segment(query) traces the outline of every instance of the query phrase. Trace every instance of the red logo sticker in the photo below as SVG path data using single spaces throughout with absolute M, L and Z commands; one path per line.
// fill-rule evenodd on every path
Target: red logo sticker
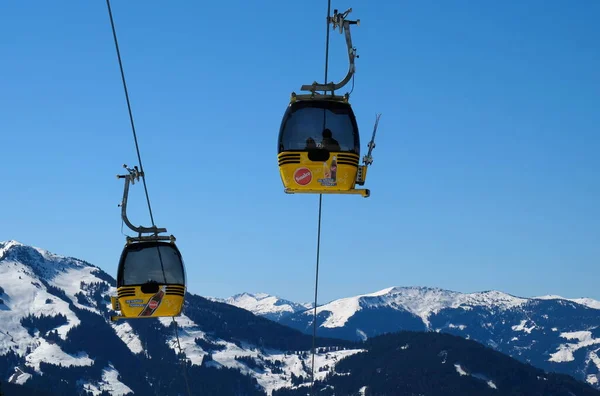
M 310 170 L 306 168 L 300 168 L 295 171 L 294 176 L 295 181 L 300 185 L 305 185 L 309 184 L 312 180 L 312 174 Z
M 158 302 L 154 300 L 151 300 L 149 303 L 150 310 L 151 309 L 156 309 L 158 306 Z

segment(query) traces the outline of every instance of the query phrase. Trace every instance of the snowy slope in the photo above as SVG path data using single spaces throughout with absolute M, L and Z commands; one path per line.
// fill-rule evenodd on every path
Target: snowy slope
M 158 357 L 147 350 L 131 321 L 110 322 L 108 318 L 111 313 L 109 295 L 116 295 L 116 290 L 108 280 L 115 281 L 97 267 L 80 260 L 59 256 L 39 248 L 27 246 L 15 241 L 0 242 L 0 358 L 10 352 L 16 353 L 22 360 L 21 365 L 15 366 L 10 378 L 0 379 L 27 385 L 35 375 L 44 374 L 41 363 L 49 363 L 66 367 L 92 367 L 95 363 L 86 350 L 66 352 L 54 336 L 67 341 L 69 330 L 83 323 L 82 311 L 88 312 L 108 326 L 132 354 L 141 358 L 154 359 Z M 179 342 L 170 328 L 172 318 L 159 318 L 158 322 L 166 335 L 166 346 L 178 353 L 180 345 L 193 366 L 229 367 L 254 377 L 269 396 L 274 389 L 292 386 L 292 376 L 310 378 L 310 353 L 300 350 L 292 352 L 260 347 L 247 342 L 226 341 L 213 332 L 208 333 L 185 314 L 177 318 Z M 112 395 L 124 395 L 132 392 L 132 388 L 120 380 L 122 373 L 109 361 L 93 379 L 88 377 L 73 381 L 81 389 L 97 395 L 107 390 Z M 244 294 L 230 300 L 265 313 L 298 312 L 306 307 L 269 296 Z M 315 359 L 316 371 L 325 366 L 332 367 L 343 357 L 361 351 L 334 347 L 319 350 Z M 54 320 L 54 324 L 46 326 L 34 321 L 42 316 L 41 320 Z M 325 376 L 327 370 L 317 372 L 319 377 Z M 267 321 L 275 328 L 280 325 Z
M 257 334 L 279 340 L 283 328 L 268 320 L 258 323 L 249 312 L 283 321 L 290 320 L 301 332 L 312 326 L 312 311 L 309 304 L 298 304 L 262 293 L 242 293 L 225 300 L 214 299 L 228 304 L 216 304 L 196 296 L 190 296 L 183 315 L 177 318 L 179 343 L 171 325 L 171 317 L 143 323 L 155 323 L 159 337 L 152 335 L 155 330 L 131 321 L 109 322 L 108 317 L 111 312 L 108 295 L 115 295 L 114 279 L 93 265 L 77 259 L 59 256 L 44 250 L 9 241 L 0 243 L 0 359 L 14 352 L 21 359 L 13 365 L 13 372 L 4 379 L 16 384 L 27 384 L 38 379 L 47 363 L 70 367 L 76 372 L 89 368 L 85 377 L 73 380 L 79 388 L 97 395 L 104 391 L 116 396 L 129 393 L 137 386 L 121 360 L 102 359 L 99 368 L 93 357 L 99 354 L 87 348 L 86 342 L 93 342 L 96 327 L 104 327 L 104 340 L 110 339 L 105 330 L 112 332 L 115 342 L 134 357 L 126 363 L 161 360 L 169 348 L 177 353 L 180 345 L 193 367 L 228 367 L 250 376 L 270 395 L 273 390 L 308 381 L 310 377 L 310 346 L 289 349 L 296 340 L 286 341 L 281 348 L 265 347 L 261 338 L 254 337 L 255 343 L 243 340 Z M 446 290 L 420 287 L 392 287 L 372 293 L 333 301 L 318 308 L 320 329 L 319 336 L 337 336 L 326 331 L 341 331 L 349 327 L 363 338 L 373 337 L 383 328 L 393 332 L 402 329 L 408 321 L 419 330 L 444 331 L 476 340 L 517 358 L 549 370 L 559 369 L 561 365 L 569 364 L 572 375 L 600 388 L 600 313 L 593 300 L 568 300 L 550 296 L 534 299 L 520 298 L 496 291 L 465 294 Z M 317 378 L 325 377 L 343 357 L 359 353 L 360 349 L 344 348 L 338 345 L 318 350 L 315 363 Z M 83 329 L 76 334 L 78 340 L 72 345 L 69 330 L 86 325 L 93 335 L 88 341 Z M 159 339 L 164 341 L 163 349 L 147 346 Z M 107 348 L 120 350 L 113 343 Z M 389 324 L 394 312 L 399 315 Z
M 432 329 L 428 317 L 448 308 L 469 310 L 478 307 L 497 310 L 509 310 L 520 307 L 536 299 L 547 300 L 559 300 L 570 301 L 594 309 L 600 310 L 600 302 L 589 298 L 569 299 L 558 296 L 545 296 L 530 298 L 517 297 L 498 291 L 489 291 L 470 293 L 463 293 L 436 288 L 420 287 L 391 287 L 374 292 L 356 296 L 338 299 L 317 307 L 317 314 L 326 314 L 327 318 L 320 326 L 328 328 L 343 327 L 351 317 L 360 311 L 369 308 L 390 308 L 407 311 L 421 319 L 427 328 Z M 251 306 L 253 312 L 260 315 L 265 313 L 273 312 L 267 306 L 263 309 L 258 305 L 248 301 L 254 299 L 242 298 L 237 302 L 230 298 L 226 302 L 243 307 L 244 303 Z M 313 310 L 300 309 L 302 315 L 313 316 Z
M 221 340 L 215 340 L 206 333 L 195 323 L 186 316 L 182 315 L 176 318 L 179 328 L 179 341 L 182 348 L 193 364 L 198 365 L 202 364 L 207 355 L 211 354 L 211 360 L 206 364 L 209 366 L 235 368 L 244 374 L 254 376 L 269 396 L 274 389 L 292 386 L 292 374 L 298 377 L 310 378 L 311 356 L 307 351 L 299 351 L 295 353 L 287 353 L 280 350 L 269 348 L 263 348 L 247 343 L 243 343 L 239 346 L 232 342 Z M 343 358 L 364 351 L 360 349 L 323 348 L 317 348 L 315 356 L 315 378 L 323 379 L 329 370 L 320 371 L 324 366 L 333 367 L 337 361 Z M 209 352 L 205 350 L 195 342 L 196 338 L 219 345 L 223 349 L 213 352 Z M 237 358 L 252 358 L 257 367 L 253 367 Z M 171 323 L 172 318 L 159 318 L 160 322 L 166 327 Z M 170 347 L 177 350 L 178 346 L 175 337 L 172 337 L 169 342 Z
M 272 320 L 278 320 L 290 314 L 304 311 L 313 307 L 312 303 L 297 303 L 264 293 L 249 293 L 245 292 L 223 299 L 215 298 L 211 298 L 212 300 L 229 304 L 249 311 L 257 315 L 263 316 Z
M 488 291 L 472 293 L 463 293 L 436 288 L 418 287 L 391 287 L 374 292 L 332 301 L 317 308 L 319 336 L 358 340 L 363 340 L 380 334 L 402 330 L 447 332 L 480 342 L 508 355 L 546 370 L 568 371 L 573 376 L 600 388 L 600 302 L 588 298 L 568 299 L 557 296 L 546 296 L 531 298 L 516 297 L 499 291 Z M 312 333 L 313 311 L 309 310 L 282 317 L 279 322 L 309 334 Z
M 429 316 L 447 308 L 456 308 L 469 309 L 476 306 L 503 309 L 510 309 L 524 304 L 527 300 L 496 291 L 490 291 L 466 294 L 437 288 L 415 287 L 391 287 L 373 293 L 340 299 L 318 307 L 317 314 L 325 312 L 329 314 L 327 319 L 321 326 L 330 328 L 344 326 L 348 319 L 361 310 L 367 308 L 380 308 L 384 307 L 405 310 L 417 316 L 429 327 Z M 305 315 L 311 315 L 313 312 L 304 312 Z
M 82 261 L 55 255 L 42 249 L 30 247 L 15 241 L 0 242 L 0 286 L 2 290 L 0 297 L 3 303 L 0 307 L 0 355 L 5 355 L 9 350 L 25 358 L 26 365 L 41 374 L 40 367 L 41 362 L 71 366 L 91 366 L 93 362 L 84 351 L 76 354 L 68 354 L 54 343 L 50 343 L 43 336 L 48 336 L 49 330 L 43 334 L 36 330 L 32 336 L 27 328 L 20 322 L 29 315 L 51 317 L 66 316 L 66 323 L 54 328 L 60 338 L 65 339 L 67 333 L 71 328 L 80 324 L 79 317 L 69 308 L 69 303 L 49 291 L 48 285 L 62 289 L 76 307 L 100 313 L 98 311 L 78 303 L 75 294 L 81 291 L 80 286 L 82 282 L 90 283 L 94 282 L 107 283 L 94 275 L 98 268 Z M 124 393 L 114 392 L 115 395 L 127 393 L 128 388 L 117 379 L 118 373 L 105 377 L 101 384 L 94 385 L 98 390 L 109 389 L 120 389 Z M 16 367 L 12 382 L 22 384 L 32 376 L 23 372 Z M 107 372 L 114 372 L 114 368 L 106 367 Z
M 589 298 L 566 298 L 561 296 L 555 295 L 547 295 L 543 296 L 534 297 L 535 299 L 554 300 L 562 300 L 574 302 L 588 307 L 594 309 L 600 309 L 600 301 Z
M 390 287 L 376 292 L 352 297 L 339 299 L 318 307 L 317 314 L 324 312 L 330 313 L 328 319 L 321 326 L 326 327 L 339 327 L 344 325 L 350 317 L 363 308 L 384 307 L 401 308 L 421 318 L 425 324 L 428 324 L 428 316 L 445 308 L 464 306 L 466 310 L 470 306 L 502 307 L 507 309 L 525 303 L 527 299 L 518 298 L 498 291 L 494 291 L 466 294 L 441 289 L 420 287 Z M 241 293 L 225 299 L 212 298 L 216 301 L 224 302 L 250 311 L 255 314 L 278 320 L 289 314 L 301 312 L 305 315 L 313 316 L 312 303 L 296 303 L 265 293 Z
M 4 337 L 0 339 L 0 354 L 10 349 L 16 349 L 23 353 L 28 347 L 37 349 L 39 342 L 38 337 L 29 335 L 27 331 L 20 323 L 21 319 L 30 314 L 36 315 L 55 316 L 61 314 L 66 316 L 68 323 L 56 328 L 60 337 L 64 339 L 68 330 L 80 323 L 78 317 L 69 309 L 69 304 L 60 298 L 48 292 L 46 287 L 42 284 L 42 280 L 58 278 L 60 284 L 68 283 L 69 294 L 73 298 L 78 279 L 83 278 L 87 280 L 103 281 L 90 274 L 95 268 L 74 260 L 62 261 L 60 267 L 45 258 L 51 255 L 43 250 L 25 246 L 15 241 L 0 243 L 0 285 L 4 292 L 1 296 L 6 309 L 0 311 L 0 320 Z M 65 282 L 70 276 L 72 281 Z M 49 284 L 56 286 L 53 280 Z M 28 266 L 22 263 L 27 260 Z M 37 275 L 42 273 L 44 277 Z

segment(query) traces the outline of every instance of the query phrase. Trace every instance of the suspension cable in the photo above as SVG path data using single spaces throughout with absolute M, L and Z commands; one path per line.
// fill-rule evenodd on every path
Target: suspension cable
M 313 329 L 312 352 L 311 375 L 311 380 L 313 389 L 314 391 L 314 381 L 315 383 L 314 374 L 315 346 L 316 333 L 317 325 L 317 307 L 318 285 L 319 266 L 320 248 L 321 226 L 322 200 L 322 194 L 319 194 L 319 203 L 318 220 L 317 243 L 316 263 L 315 286 L 314 312 L 313 317 Z
M 148 208 L 152 226 L 155 227 L 154 219 L 144 173 L 141 158 L 134 121 L 131 108 L 121 57 L 113 18 L 110 4 L 110 0 L 106 0 L 109 15 L 120 69 L 129 115 L 134 140 L 139 164 L 140 172 L 142 179 Z M 183 371 L 188 394 L 191 396 L 187 375 L 187 361 L 182 359 Z M 178 325 L 174 317 L 171 317 L 175 325 L 175 332 L 180 356 L 183 354 L 180 343 L 178 333 Z M 163 262 L 161 253 L 157 246 L 157 248 L 160 262 L 163 273 L 165 277 Z
M 314 373 L 315 351 L 315 345 L 317 326 L 317 313 L 318 291 L 319 262 L 320 256 L 321 223 L 322 215 L 322 198 L 323 194 L 319 194 L 318 224 L 317 237 L 316 263 L 315 282 L 314 306 L 313 321 L 312 357 L 311 368 L 311 393 L 314 393 L 315 378 Z M 328 74 L 329 43 L 329 38 L 330 34 L 329 27 L 329 23 L 331 4 L 331 0 L 328 0 L 328 4 L 326 22 L 326 39 L 324 84 L 327 84 Z M 326 95 L 327 91 L 324 92 Z M 325 124 L 325 117 L 324 122 Z
M 132 112 L 125 78 L 116 32 L 111 9 L 110 4 L 110 0 L 106 0 L 115 44 L 124 90 L 133 134 L 140 170 L 145 192 L 146 199 L 151 221 L 153 228 L 155 225 L 151 205 L 142 164 L 141 157 Z
M 117 38 L 115 26 L 110 5 L 110 0 L 106 0 L 109 15 L 111 24 L 114 41 L 121 74 L 128 110 L 135 145 L 139 163 L 140 173 L 144 188 L 148 208 L 152 226 L 155 227 L 154 219 L 144 173 L 141 158 L 132 112 L 128 92 L 126 81 Z M 164 280 L 166 284 L 166 276 L 163 262 L 159 247 L 156 247 L 158 253 Z M 154 235 L 158 235 L 157 231 Z
M 182 360 L 182 365 L 184 366 L 184 370 L 183 370 L 187 391 L 189 396 L 190 395 L 191 396 L 191 393 L 188 381 L 187 374 L 187 359 L 184 357 Z M 182 351 L 178 334 L 178 325 L 175 319 L 175 317 L 172 317 L 172 320 L 175 325 L 175 333 L 179 351 L 179 355 L 185 355 Z

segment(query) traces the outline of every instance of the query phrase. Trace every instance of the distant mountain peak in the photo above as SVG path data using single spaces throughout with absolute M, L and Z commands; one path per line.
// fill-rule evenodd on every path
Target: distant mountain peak
M 269 294 L 261 292 L 255 293 L 247 292 L 243 292 L 232 296 L 229 298 L 236 300 L 246 298 L 250 298 L 258 300 L 262 300 L 270 297 L 279 298 L 277 296 L 273 296 Z
M 526 303 L 528 299 L 517 297 L 495 290 L 471 293 L 462 293 L 439 288 L 416 286 L 393 286 L 371 293 L 336 300 L 320 306 L 317 309 L 318 313 L 323 312 L 330 312 L 329 316 L 321 326 L 326 327 L 341 327 L 357 312 L 365 308 L 401 308 L 421 318 L 425 325 L 429 327 L 429 316 L 447 308 L 472 307 L 476 306 L 493 307 L 504 309 L 509 309 Z
M 85 268 L 92 268 L 97 271 L 101 277 L 106 277 L 100 268 L 85 261 L 52 253 L 44 249 L 24 244 L 14 240 L 0 242 L 0 265 L 4 262 L 17 262 L 22 264 L 37 276 L 44 280 L 51 280 L 58 275 L 69 270 L 79 270 Z
M 25 245 L 15 240 L 10 240 L 6 241 L 0 241 L 0 259 L 12 248 L 16 246 L 25 246 Z
M 211 298 L 211 300 L 226 303 L 249 311 L 253 313 L 273 320 L 277 320 L 284 316 L 300 312 L 312 308 L 313 304 L 307 303 L 296 303 L 277 296 L 262 292 L 253 293 L 249 292 L 243 292 L 224 299 L 218 298 Z
M 600 309 L 600 301 L 589 298 L 581 297 L 583 298 L 568 298 L 557 295 L 546 295 L 542 296 L 534 297 L 535 299 L 550 300 L 562 300 L 574 302 L 592 309 Z
M 18 244 L 22 245 L 22 243 L 18 241 L 14 240 L 8 240 L 6 241 L 0 241 L 0 248 L 2 248 L 6 245 L 13 244 Z

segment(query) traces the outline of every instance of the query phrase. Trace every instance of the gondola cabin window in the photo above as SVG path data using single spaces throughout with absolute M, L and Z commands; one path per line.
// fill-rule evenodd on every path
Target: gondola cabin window
M 185 284 L 185 276 L 183 267 L 182 258 L 179 252 L 169 244 L 152 244 L 142 248 L 143 242 L 137 246 L 139 244 L 130 245 L 123 254 L 121 269 L 121 283 L 117 286 L 141 285 L 150 282 L 155 282 L 159 284 Z
M 357 125 L 354 114 L 350 106 L 345 103 L 321 101 L 294 102 L 287 110 L 281 126 L 279 138 L 279 152 L 286 151 L 308 151 L 312 149 L 325 149 L 331 152 L 350 152 L 359 154 L 360 142 Z

